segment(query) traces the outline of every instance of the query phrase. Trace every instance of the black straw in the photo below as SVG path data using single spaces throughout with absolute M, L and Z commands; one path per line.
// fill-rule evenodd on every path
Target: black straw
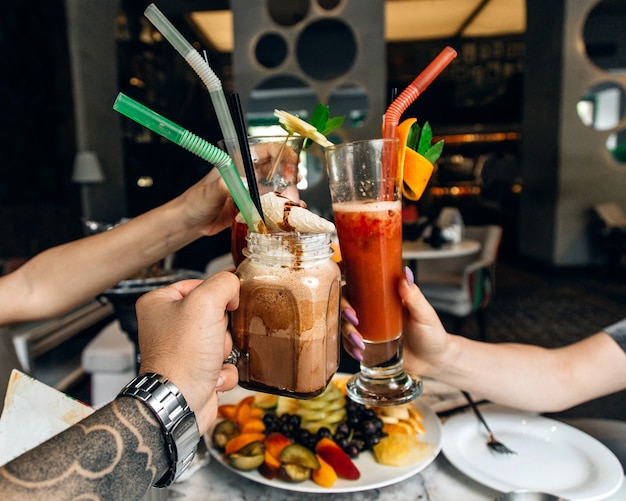
M 256 176 L 247 139 L 247 134 L 244 117 L 239 95 L 238 93 L 233 93 L 229 95 L 229 105 L 234 125 L 236 130 L 249 190 L 251 198 L 264 222 L 265 221 L 257 183 Z

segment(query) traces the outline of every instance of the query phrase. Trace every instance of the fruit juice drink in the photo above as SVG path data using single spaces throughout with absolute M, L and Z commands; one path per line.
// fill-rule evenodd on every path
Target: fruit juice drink
M 402 268 L 402 239 L 401 202 L 397 201 L 364 203 L 356 202 L 333 203 L 333 208 L 346 280 L 348 298 L 359 319 L 359 331 L 367 342 L 384 342 L 396 339 L 401 335 L 402 325 L 402 307 L 397 288 Z M 372 268 L 376 268 L 376 273 L 372 273 Z

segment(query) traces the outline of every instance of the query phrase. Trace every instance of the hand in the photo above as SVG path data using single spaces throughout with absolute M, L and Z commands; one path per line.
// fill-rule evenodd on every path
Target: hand
M 432 371 L 436 370 L 444 366 L 443 360 L 448 353 L 450 337 L 434 309 L 414 282 L 414 275 L 408 266 L 405 270 L 406 280 L 399 280 L 398 291 L 403 301 L 403 334 L 402 338 L 403 356 L 403 364 L 408 371 L 423 375 L 432 375 Z
M 340 307 L 342 313 L 341 318 L 341 328 L 344 350 L 359 362 L 363 360 L 363 352 L 366 347 L 362 337 L 356 328 L 359 323 L 358 318 L 355 311 L 345 297 L 342 296 Z
M 216 234 L 230 226 L 237 211 L 235 203 L 217 168 L 213 168 L 205 177 L 181 195 L 180 200 L 185 205 L 185 212 L 189 219 L 187 224 L 192 227 L 198 227 L 203 235 L 207 236 Z
M 232 340 L 228 331 L 228 312 L 237 308 L 239 301 L 239 279 L 232 273 L 220 272 L 205 280 L 185 280 L 152 291 L 139 298 L 136 305 L 141 359 L 140 373 L 154 372 L 170 379 L 181 391 L 196 416 L 200 433 L 205 433 L 217 415 L 217 391 L 229 391 L 237 384 L 238 376 L 235 366 L 223 363 L 230 353 L 232 346 Z
M 448 334 L 435 311 L 414 282 L 414 275 L 408 267 L 405 271 L 406 280 L 400 280 L 398 287 L 398 292 L 403 301 L 403 361 L 406 368 L 415 373 L 426 375 L 431 370 L 441 365 L 441 360 L 447 352 L 448 346 Z M 342 298 L 341 308 L 342 314 L 342 331 L 344 347 L 356 360 L 362 360 L 365 345 L 357 329 L 358 325 L 358 319 L 355 312 L 346 299 Z

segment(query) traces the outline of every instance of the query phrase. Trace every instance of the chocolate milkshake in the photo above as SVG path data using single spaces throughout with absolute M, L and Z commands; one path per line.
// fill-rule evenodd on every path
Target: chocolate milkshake
M 302 398 L 309 398 L 322 393 L 339 366 L 339 307 L 341 288 L 339 267 L 331 260 L 330 233 L 304 234 L 294 232 L 268 234 L 249 233 L 246 258 L 237 269 L 241 281 L 240 306 L 232 315 L 233 342 L 242 352 L 237 364 L 240 385 L 250 389 Z

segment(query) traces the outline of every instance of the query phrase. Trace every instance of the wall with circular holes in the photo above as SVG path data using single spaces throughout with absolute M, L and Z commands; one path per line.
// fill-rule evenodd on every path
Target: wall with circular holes
M 528 14 L 522 153 L 524 185 L 520 221 L 520 252 L 525 256 L 558 265 L 573 266 L 599 263 L 603 256 L 597 236 L 592 227 L 592 209 L 595 204 L 613 200 L 626 209 L 626 40 L 623 35 L 623 27 L 626 22 L 625 2 L 618 0 L 569 0 L 558 6 L 538 0 L 527 0 Z
M 234 23 L 233 79 L 249 122 L 257 123 L 271 117 L 275 108 L 297 113 L 306 119 L 318 102 L 330 105 L 331 115 L 346 115 L 346 122 L 341 133 L 341 141 L 381 136 L 381 119 L 389 96 L 385 96 L 386 80 L 386 68 L 384 26 L 384 0 L 231 0 Z

